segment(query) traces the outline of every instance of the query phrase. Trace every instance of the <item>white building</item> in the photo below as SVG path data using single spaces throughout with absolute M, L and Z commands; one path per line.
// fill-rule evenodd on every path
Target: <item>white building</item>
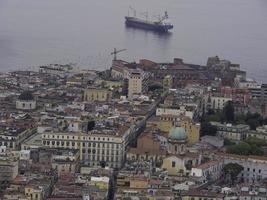
M 189 174 L 193 177 L 199 178 L 203 184 L 209 181 L 213 181 L 218 179 L 221 175 L 222 174 L 223 162 L 218 160 L 211 160 L 213 161 L 209 161 L 205 163 L 204 163 L 192 168 L 191 170 L 191 174 Z
M 257 127 L 256 131 L 252 131 L 252 129 L 247 135 L 247 137 L 253 137 L 267 141 L 267 127 L 265 124 L 264 126 L 258 127 Z
M 232 101 L 232 98 L 222 97 L 220 97 L 208 95 L 206 97 L 205 95 L 204 101 L 204 105 L 205 111 L 208 111 L 209 109 L 216 110 L 222 110 L 227 102 L 230 101 Z
M 220 153 L 219 158 L 223 160 L 224 164 L 232 163 L 236 163 L 242 166 L 243 166 L 244 170 L 241 172 L 239 176 L 246 182 L 253 183 L 255 183 L 262 180 L 267 178 L 267 158 L 262 156 L 243 156 L 231 154 L 221 154 Z
M 21 94 L 18 98 L 16 102 L 16 108 L 22 110 L 32 110 L 36 109 L 36 101 L 33 96 L 29 91 L 26 91 L 22 93 Z
M 187 111 L 186 106 L 169 107 L 167 107 L 161 106 L 156 109 L 156 116 L 170 115 L 173 116 L 185 116 L 190 118 L 191 120 L 193 117 L 194 112 L 190 110 L 188 110 Z
M 233 140 L 234 141 L 238 141 L 242 140 L 246 138 L 248 131 L 249 133 L 250 128 L 248 125 L 242 124 L 235 125 L 229 124 L 222 124 L 218 122 L 211 122 L 211 124 L 217 128 L 217 136 L 221 137 L 225 139 Z
M 77 149 L 80 150 L 80 158 L 90 166 L 99 166 L 101 162 L 105 162 L 109 167 L 119 168 L 123 166 L 125 160 L 126 154 L 126 141 L 125 134 L 118 135 L 105 133 L 104 132 L 95 134 L 91 133 L 92 134 L 77 133 L 79 132 L 44 132 L 42 135 L 42 140 L 43 146 L 53 148 Z

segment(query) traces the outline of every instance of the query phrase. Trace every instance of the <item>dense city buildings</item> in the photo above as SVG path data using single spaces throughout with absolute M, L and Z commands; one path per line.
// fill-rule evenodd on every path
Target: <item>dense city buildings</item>
M 113 199 L 160 200 L 197 200 L 266 199 L 267 183 L 266 155 L 267 143 L 267 134 L 265 113 L 264 83 L 258 91 L 259 86 L 246 77 L 246 73 L 240 70 L 240 66 L 212 56 L 205 66 L 184 63 L 182 59 L 175 58 L 173 63 L 158 63 L 144 59 L 135 64 L 120 60 L 113 60 L 110 69 L 105 71 L 81 70 L 71 65 L 56 65 L 41 66 L 39 71 L 17 71 L 0 74 L 0 200 L 24 200 L 28 199 L 39 200 L 109 200 Z

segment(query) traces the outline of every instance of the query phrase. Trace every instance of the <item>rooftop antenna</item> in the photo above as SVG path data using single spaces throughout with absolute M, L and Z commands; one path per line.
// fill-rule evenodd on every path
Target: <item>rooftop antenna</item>
M 128 50 L 126 49 L 117 50 L 115 47 L 113 52 L 111 52 L 111 56 L 112 54 L 114 56 L 113 60 L 117 60 L 117 54 L 121 52 Z

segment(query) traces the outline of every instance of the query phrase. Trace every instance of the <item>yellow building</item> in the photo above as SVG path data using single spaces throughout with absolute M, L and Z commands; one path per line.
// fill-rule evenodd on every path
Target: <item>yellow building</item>
M 43 200 L 43 194 L 41 189 L 37 188 L 39 186 L 26 186 L 25 189 L 25 194 L 27 197 L 27 199 L 32 200 Z
M 186 169 L 185 167 L 185 163 L 183 158 L 178 156 L 173 155 L 173 156 L 166 157 L 163 161 L 163 164 L 161 168 L 167 170 L 168 174 L 169 175 L 174 176 L 179 174 L 180 173 L 184 173 Z
M 187 134 L 187 138 L 188 144 L 194 144 L 198 142 L 200 138 L 200 124 L 193 123 L 191 119 L 186 117 L 187 118 L 183 118 L 180 125 L 184 128 Z
M 141 189 L 147 189 L 148 187 L 149 181 L 146 179 L 131 179 L 130 182 L 130 188 Z
M 178 123 L 179 118 L 178 116 L 170 115 L 163 115 L 159 117 L 161 118 L 160 119 L 158 125 L 157 129 L 158 127 L 161 131 L 168 132 L 170 131 L 172 127 L 175 127 Z
M 103 101 L 101 102 L 108 101 L 112 96 L 112 92 L 107 89 L 103 88 L 89 88 L 84 91 L 84 101 L 92 102 L 97 101 Z

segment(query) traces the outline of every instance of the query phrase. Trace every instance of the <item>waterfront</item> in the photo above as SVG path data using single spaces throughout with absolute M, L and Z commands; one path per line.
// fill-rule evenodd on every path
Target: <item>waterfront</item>
M 205 64 L 208 57 L 216 55 L 240 64 L 243 70 L 247 70 L 249 75 L 260 81 L 267 81 L 266 74 L 267 59 L 265 55 L 267 51 L 267 2 L 263 0 L 205 0 L 201 1 L 193 0 L 171 0 L 161 1 L 149 0 L 145 1 L 139 0 L 104 0 L 100 1 L 86 0 L 75 1 L 71 0 L 27 0 L 23 1 L 15 0 L 0 0 L 0 71 L 6 71 L 12 69 L 23 68 L 56 62 L 66 63 L 71 62 L 77 62 L 83 67 L 89 67 L 93 69 L 102 69 L 110 67 L 111 56 L 110 51 L 115 47 L 128 49 L 118 57 L 130 61 L 136 61 L 140 58 L 146 58 L 158 61 L 171 61 L 173 57 L 181 57 L 187 62 L 199 64 Z M 129 4 L 140 11 L 149 11 L 151 16 L 168 10 L 170 16 L 174 25 L 174 30 L 168 36 L 145 31 L 125 28 L 123 16 L 127 14 Z

